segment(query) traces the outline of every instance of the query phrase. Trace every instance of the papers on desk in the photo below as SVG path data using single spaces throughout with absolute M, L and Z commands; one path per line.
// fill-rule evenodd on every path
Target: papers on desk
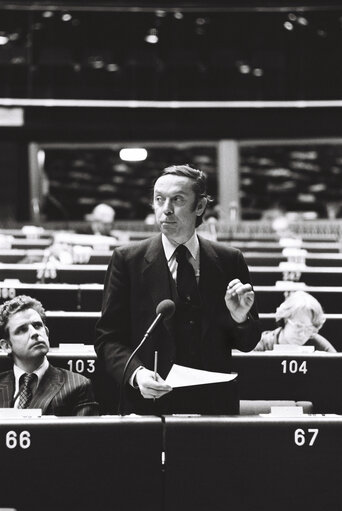
M 272 351 L 281 354 L 296 354 L 307 353 L 311 353 L 315 352 L 315 347 L 310 345 L 304 346 L 305 345 L 300 345 L 292 344 L 294 345 L 286 344 L 281 344 L 277 345 L 274 345 Z
M 93 345 L 87 345 L 80 343 L 60 343 L 58 347 L 50 348 L 49 353 L 55 355 L 69 355 L 74 354 L 78 356 L 82 355 L 95 356 L 95 351 Z
M 231 374 L 215 372 L 200 370 L 174 364 L 171 369 L 166 379 L 166 383 L 173 388 L 216 383 L 224 382 L 228 382 L 233 380 L 237 377 L 237 373 L 231 373 Z
M 40 418 L 42 415 L 42 410 L 37 408 L 28 408 L 24 409 L 10 408 L 0 408 L 0 420 L 7 419 L 21 419 L 36 418 Z

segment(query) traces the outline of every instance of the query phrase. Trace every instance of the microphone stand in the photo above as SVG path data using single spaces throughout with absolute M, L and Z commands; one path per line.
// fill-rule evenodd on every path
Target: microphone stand
M 124 415 L 124 393 L 125 377 L 129 366 L 132 360 L 137 352 L 147 339 L 156 326 L 159 322 L 163 315 L 162 313 L 159 313 L 151 325 L 146 332 L 143 338 L 139 344 L 132 353 L 128 359 L 125 365 L 120 385 L 119 398 L 118 411 L 118 415 Z

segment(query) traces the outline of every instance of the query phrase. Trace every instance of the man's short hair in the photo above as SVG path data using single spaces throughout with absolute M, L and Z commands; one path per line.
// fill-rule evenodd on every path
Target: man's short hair
M 0 310 L 0 339 L 4 339 L 9 340 L 8 323 L 11 316 L 21 311 L 29 309 L 34 309 L 40 316 L 45 326 L 46 324 L 46 315 L 45 310 L 40 301 L 36 300 L 36 299 L 26 295 L 18 295 L 12 299 L 5 302 L 1 305 Z
M 193 190 L 195 193 L 196 206 L 201 198 L 206 198 L 208 203 L 212 202 L 211 197 L 207 193 L 207 176 L 203 171 L 193 168 L 187 164 L 181 165 L 173 165 L 165 168 L 159 177 L 166 175 L 174 175 L 188 178 L 193 180 Z M 201 215 L 196 218 L 196 227 L 200 225 L 203 221 L 203 217 L 206 207 Z

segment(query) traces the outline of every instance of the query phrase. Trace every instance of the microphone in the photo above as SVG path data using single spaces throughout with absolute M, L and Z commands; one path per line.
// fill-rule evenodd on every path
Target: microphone
M 172 300 L 168 299 L 165 299 L 159 303 L 156 309 L 156 312 L 157 316 L 146 332 L 142 341 L 142 343 L 146 340 L 158 324 L 162 319 L 170 319 L 173 315 L 175 311 L 175 304 Z
M 120 388 L 120 392 L 118 410 L 118 415 L 123 415 L 124 401 L 124 393 L 123 393 L 125 377 L 129 366 L 132 360 L 140 348 L 145 342 L 151 334 L 162 319 L 170 319 L 173 315 L 175 311 L 175 304 L 171 299 L 166 299 L 161 301 L 156 308 L 156 317 L 150 326 L 147 330 L 143 338 L 139 344 L 132 353 L 126 363 L 121 381 Z

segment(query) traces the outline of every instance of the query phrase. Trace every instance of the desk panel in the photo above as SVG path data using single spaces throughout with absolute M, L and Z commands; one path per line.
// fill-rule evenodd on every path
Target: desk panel
M 103 284 L 60 284 L 50 283 L 46 284 L 32 283 L 24 283 L 9 281 L 4 281 L 0 283 L 0 305 L 5 301 L 21 294 L 25 294 L 33 297 L 41 301 L 46 310 L 55 311 L 88 311 L 95 312 L 101 310 L 103 291 Z
M 311 294 L 319 301 L 325 312 L 330 314 L 332 313 L 337 314 L 342 312 L 342 287 L 338 286 L 329 286 L 325 287 L 321 286 L 306 286 L 300 289 Z M 276 309 L 285 299 L 285 290 L 274 286 L 254 286 L 254 287 L 258 309 L 260 313 L 273 313 Z
M 73 343 L 94 344 L 95 334 L 95 326 L 96 322 L 100 316 L 100 312 L 80 312 L 76 313 L 72 312 L 57 312 L 47 311 L 47 323 L 50 333 L 50 346 L 57 346 L 61 343 Z
M 30 284 L 7 282 L 0 282 L 0 304 L 9 299 L 22 294 L 28 295 L 40 301 L 46 310 L 58 310 L 75 311 L 80 309 L 80 290 L 78 285 L 58 284 Z
M 239 376 L 239 391 L 240 399 L 253 399 L 311 401 L 315 413 L 342 413 L 342 401 L 340 397 L 340 390 L 342 386 L 342 354 L 321 353 L 285 355 L 268 352 L 252 352 L 247 354 L 234 351 L 232 363 L 232 370 L 237 372 Z
M 56 273 L 54 278 L 44 275 L 42 264 L 38 263 L 30 264 L 10 264 L 0 263 L 0 280 L 9 279 L 18 279 L 22 282 L 29 283 L 34 283 L 38 282 L 45 283 L 69 283 L 73 284 L 94 283 L 98 283 L 103 284 L 107 265 L 61 265 L 56 268 Z M 43 276 L 39 277 L 42 271 Z
M 283 281 L 284 273 L 288 273 L 296 277 L 297 281 L 302 282 L 309 286 L 342 286 L 342 267 L 307 267 L 301 271 L 297 272 L 290 271 L 288 272 L 284 272 L 279 267 L 261 266 L 257 267 L 253 266 L 254 267 L 249 267 L 251 278 L 253 285 L 270 286 L 274 285 L 278 281 Z
M 256 241 L 252 240 L 248 241 L 243 241 L 233 240 L 228 243 L 232 246 L 237 248 L 244 252 L 250 251 L 255 252 L 277 252 L 281 253 L 284 248 L 279 242 L 275 241 Z M 313 253 L 340 253 L 340 242 L 314 242 L 304 241 L 298 248 L 306 250 Z
M 150 511 L 161 511 L 162 495 L 162 479 L 161 462 L 162 440 L 162 424 L 159 418 L 117 418 L 45 418 L 20 421 L 2 420 L 0 424 L 1 489 L 0 502 L 1 507 L 12 507 L 20 511 L 110 511 L 114 509 L 131 511 L 136 511 L 141 503 L 147 504 Z
M 289 260 L 279 252 L 273 252 L 269 251 L 265 252 L 244 250 L 243 253 L 246 260 L 249 266 L 278 266 L 280 262 Z M 335 267 L 342 266 L 342 253 L 335 253 L 309 252 L 306 256 L 306 262 L 307 266 L 322 267 L 332 266 Z
M 166 459 L 165 488 L 165 511 L 212 511 L 226 511 L 230 509 L 237 511 L 301 511 L 305 509 L 312 511 L 339 511 L 342 497 L 341 477 L 342 473 L 342 420 L 310 418 L 297 419 L 225 418 L 189 418 L 165 417 Z

